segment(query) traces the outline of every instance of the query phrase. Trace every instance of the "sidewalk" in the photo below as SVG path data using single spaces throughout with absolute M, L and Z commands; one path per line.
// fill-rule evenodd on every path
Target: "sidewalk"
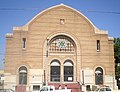
M 112 92 L 120 92 L 120 90 L 112 90 Z M 83 91 L 86 92 L 96 92 L 94 91 Z M 107 91 L 106 90 L 106 92 L 107 92 Z M 108 90 L 108 92 L 109 92 L 109 91 Z

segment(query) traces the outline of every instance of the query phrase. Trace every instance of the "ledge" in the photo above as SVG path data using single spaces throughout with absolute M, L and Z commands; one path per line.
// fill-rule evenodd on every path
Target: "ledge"
M 108 37 L 108 40 L 113 41 L 115 39 L 112 37 Z
M 13 34 L 11 33 L 7 33 L 6 36 L 6 38 L 12 38 L 13 36 Z
M 26 26 L 22 26 L 24 27 L 13 27 L 13 30 L 17 30 L 16 31 L 20 30 L 24 31 L 28 31 L 28 27 Z
M 95 34 L 108 34 L 108 31 L 104 30 L 95 29 Z

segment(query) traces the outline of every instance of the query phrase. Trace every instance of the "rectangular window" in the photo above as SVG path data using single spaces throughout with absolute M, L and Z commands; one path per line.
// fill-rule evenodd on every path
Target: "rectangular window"
M 22 48 L 26 48 L 26 38 L 23 38 L 22 41 Z
M 20 73 L 19 76 L 19 84 L 25 84 L 26 86 L 27 82 L 27 73 Z
M 33 85 L 33 91 L 38 91 L 39 92 L 40 88 L 40 85 Z
M 100 40 L 97 40 L 97 51 L 100 51 Z
M 60 66 L 51 66 L 51 81 L 54 82 L 59 82 L 60 80 Z
M 64 81 L 71 82 L 73 81 L 73 66 L 64 66 Z
M 63 24 L 61 25 L 65 24 L 65 19 L 60 19 L 60 24 Z

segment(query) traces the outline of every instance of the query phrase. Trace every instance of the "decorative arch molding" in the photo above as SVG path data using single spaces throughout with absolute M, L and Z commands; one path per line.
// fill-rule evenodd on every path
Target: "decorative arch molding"
M 50 66 L 60 66 L 61 64 L 59 60 L 55 59 L 54 59 L 50 62 Z
M 28 70 L 27 69 L 25 66 L 21 66 L 19 69 L 19 73 L 27 73 Z
M 101 65 L 96 65 L 94 68 L 94 74 L 97 67 L 101 67 L 103 71 L 103 75 L 105 75 L 105 70 L 103 66 Z
M 76 50 L 77 48 L 76 52 L 76 56 L 79 56 L 80 56 L 81 52 L 80 54 L 81 50 L 81 45 L 77 38 L 72 34 L 65 32 L 55 32 L 51 34 L 45 39 L 44 44 L 44 46 L 43 50 L 44 56 L 46 54 L 47 42 L 48 44 L 50 40 L 55 37 L 59 35 L 63 35 L 67 36 L 73 40 L 76 45 Z M 80 58 L 81 57 L 79 57 L 79 58 Z M 80 59 L 79 60 L 80 62 Z
M 49 59 L 49 64 L 48 64 L 49 66 L 52 62 L 52 61 L 56 60 L 60 62 L 60 64 L 61 64 L 60 60 L 61 62 L 61 59 L 57 57 L 53 57 Z
M 49 39 L 49 41 L 53 38 L 60 35 L 64 35 L 72 39 L 76 45 L 76 48 L 79 49 L 80 47 L 80 43 L 76 37 L 72 34 L 65 32 L 55 32 L 51 34 L 45 39 Z
M 18 66 L 16 70 L 17 73 L 17 75 L 20 68 L 21 66 L 22 68 L 22 66 L 27 68 L 27 72 L 29 73 L 29 67 L 26 65 L 22 65 Z
M 27 69 L 28 74 L 29 72 L 29 67 L 26 65 L 21 65 L 19 66 L 18 66 L 16 70 L 17 74 L 18 74 L 19 69 L 22 67 L 26 67 Z
M 64 61 L 64 66 L 74 66 L 74 64 L 72 60 L 68 59 Z
M 63 61 L 64 61 L 63 64 L 68 60 L 69 60 L 73 63 L 74 60 L 76 60 L 70 57 L 66 57 L 68 58 L 64 58 Z M 75 61 L 73 65 L 76 65 L 76 63 Z

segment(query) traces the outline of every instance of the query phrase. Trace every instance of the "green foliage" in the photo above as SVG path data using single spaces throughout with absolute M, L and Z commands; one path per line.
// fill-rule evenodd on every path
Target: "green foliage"
M 115 73 L 116 77 L 120 75 L 120 66 L 117 65 L 119 64 L 115 64 Z
M 114 41 L 114 51 L 115 63 L 120 63 L 120 38 L 115 38 Z
M 116 76 L 120 75 L 120 66 L 117 65 L 120 64 L 120 38 L 114 38 L 114 51 L 115 63 L 115 72 Z

